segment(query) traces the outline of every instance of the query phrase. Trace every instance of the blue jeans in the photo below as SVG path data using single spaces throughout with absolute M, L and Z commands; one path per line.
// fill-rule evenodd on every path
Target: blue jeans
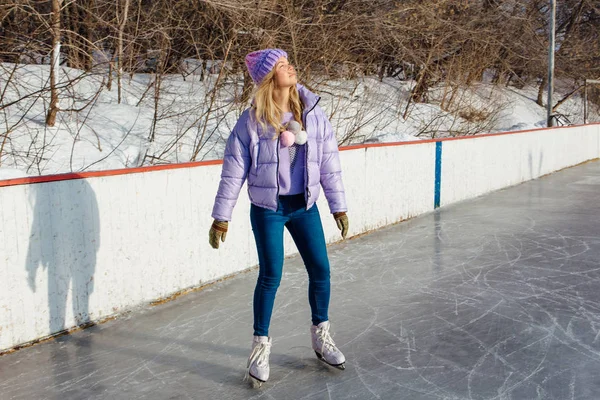
M 277 290 L 281 281 L 284 259 L 283 233 L 284 226 L 288 229 L 297 247 L 306 267 L 309 279 L 308 292 L 309 303 L 311 308 L 312 322 L 315 325 L 328 320 L 328 311 L 330 296 L 330 268 L 324 235 L 319 213 L 316 204 L 307 210 L 303 194 L 278 197 L 278 211 L 274 211 L 251 205 L 250 217 L 256 243 L 259 261 L 259 274 L 254 294 L 253 304 L 254 318 L 254 336 L 267 336 L 274 303 Z

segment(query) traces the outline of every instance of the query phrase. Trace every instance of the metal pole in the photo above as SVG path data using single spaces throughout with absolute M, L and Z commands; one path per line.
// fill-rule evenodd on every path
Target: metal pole
M 584 80 L 584 124 L 587 124 L 587 80 L 588 79 Z
M 550 35 L 548 73 L 548 89 L 547 112 L 547 126 L 549 127 L 553 126 L 552 113 L 553 96 L 554 80 L 554 64 L 555 42 L 555 30 L 556 8 L 556 0 L 550 0 L 551 11 L 550 22 L 550 26 L 549 33 Z
M 600 80 L 592 79 L 585 79 L 584 82 L 584 124 L 588 123 L 589 110 L 588 103 L 588 86 L 589 84 L 596 85 L 600 85 Z

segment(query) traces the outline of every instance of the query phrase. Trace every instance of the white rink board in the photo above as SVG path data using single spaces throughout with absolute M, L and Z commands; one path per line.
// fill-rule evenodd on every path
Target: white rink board
M 600 124 L 574 127 L 532 131 L 528 132 L 443 141 L 442 154 L 441 189 L 441 207 L 461 200 L 473 198 L 486 193 L 530 180 L 567 167 L 600 157 Z
M 226 242 L 217 251 L 208 245 L 208 231 L 212 220 L 210 216 L 220 176 L 221 165 L 207 165 L 111 176 L 0 187 L 0 329 L 0 351 L 47 336 L 89 321 L 98 321 L 172 294 L 184 289 L 199 286 L 257 265 L 257 258 L 249 218 L 249 200 L 244 186 L 235 209 Z M 572 165 L 600 156 L 600 125 L 443 141 L 441 193 L 442 204 L 447 204 L 521 182 Z M 357 148 L 340 152 L 349 211 L 350 237 L 433 210 L 434 194 L 436 142 L 429 142 Z M 322 217 L 327 241 L 331 243 L 341 239 L 322 193 L 318 203 Z M 286 255 L 296 251 L 290 236 L 286 234 Z

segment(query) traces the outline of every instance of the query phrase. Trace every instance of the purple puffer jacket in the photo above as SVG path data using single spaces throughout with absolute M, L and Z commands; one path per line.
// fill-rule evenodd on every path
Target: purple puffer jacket
M 272 126 L 265 132 L 250 114 L 250 108 L 242 113 L 229 138 L 225 150 L 221 178 L 212 213 L 213 219 L 230 222 L 233 209 L 245 180 L 248 179 L 248 191 L 251 202 L 257 206 L 277 211 L 279 188 L 278 176 L 279 158 L 279 138 L 272 139 L 276 135 Z M 344 189 L 342 181 L 337 140 L 330 123 L 324 112 L 317 104 L 321 98 L 298 83 L 297 88 L 304 107 L 302 118 L 308 135 L 306 146 L 305 195 L 307 209 L 313 206 L 319 195 L 322 185 L 331 213 L 347 211 Z

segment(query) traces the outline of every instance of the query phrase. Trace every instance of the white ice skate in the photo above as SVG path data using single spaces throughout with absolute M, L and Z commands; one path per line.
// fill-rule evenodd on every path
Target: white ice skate
M 317 326 L 311 325 L 312 347 L 318 358 L 328 364 L 343 370 L 345 369 L 345 357 L 341 351 L 336 346 L 329 332 L 330 325 L 329 320 L 321 323 Z
M 252 344 L 252 350 L 248 360 L 246 374 L 244 380 L 252 379 L 251 380 L 254 387 L 259 387 L 268 380 L 270 371 L 269 364 L 269 358 L 271 347 L 271 338 L 266 336 L 254 336 Z

